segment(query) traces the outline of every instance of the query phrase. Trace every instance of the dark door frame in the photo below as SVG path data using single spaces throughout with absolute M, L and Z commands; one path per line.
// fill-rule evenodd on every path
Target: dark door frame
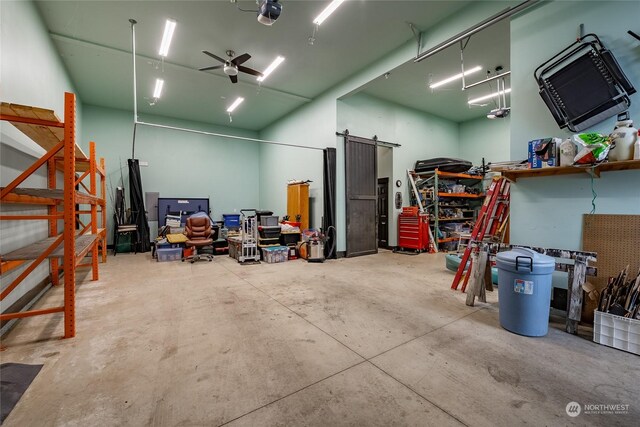
M 381 184 L 386 184 L 387 194 L 386 192 L 387 197 L 386 210 L 387 214 L 386 231 L 387 229 L 386 238 L 386 245 L 380 246 L 380 235 L 379 231 L 380 225 L 380 215 L 376 215 L 377 228 L 378 232 L 377 236 L 378 246 L 379 248 L 383 248 L 385 249 L 389 247 L 389 224 L 390 220 L 389 213 L 389 207 L 390 187 L 389 189 L 390 177 L 384 177 L 380 178 L 377 178 L 377 185 L 378 189 Z M 378 205 L 376 212 L 380 212 L 380 206 Z M 378 204 L 380 199 L 379 193 L 378 196 Z

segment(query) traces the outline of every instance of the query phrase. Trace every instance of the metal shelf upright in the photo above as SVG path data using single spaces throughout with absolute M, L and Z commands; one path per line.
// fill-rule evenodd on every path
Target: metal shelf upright
M 432 224 L 432 233 L 436 238 L 439 234 L 440 222 L 474 221 L 474 217 L 461 217 L 457 218 L 449 217 L 441 218 L 440 213 L 441 207 L 445 207 L 443 200 L 450 200 L 446 207 L 467 207 L 466 212 L 471 212 L 468 208 L 468 201 L 473 200 L 482 200 L 484 197 L 484 193 L 475 194 L 465 193 L 449 193 L 439 191 L 440 181 L 454 181 L 460 183 L 467 183 L 471 185 L 482 184 L 483 176 L 460 173 L 445 172 L 437 169 L 431 172 L 419 173 L 411 170 L 407 171 L 410 182 L 415 188 L 413 192 L 413 197 L 420 208 L 434 217 L 428 221 Z M 439 244 L 458 240 L 458 238 L 437 238 L 437 246 L 440 250 Z M 453 204 L 456 200 L 460 203 Z M 424 189 L 425 185 L 429 189 Z
M 104 159 L 96 160 L 95 143 L 90 141 L 88 157 L 76 143 L 76 96 L 71 93 L 65 93 L 64 104 L 64 122 L 60 121 L 53 111 L 40 108 L 15 104 L 1 103 L 0 120 L 8 121 L 44 149 L 46 153 L 5 187 L 0 189 L 0 203 L 5 204 L 23 204 L 42 205 L 47 207 L 47 215 L 10 215 L 0 214 L 0 220 L 48 220 L 49 237 L 0 256 L 0 273 L 5 273 L 32 261 L 0 294 L 1 302 L 45 259 L 50 259 L 50 281 L 55 286 L 59 286 L 61 271 L 64 284 L 64 305 L 57 307 L 0 314 L 0 321 L 60 312 L 64 313 L 64 338 L 74 337 L 76 332 L 75 309 L 76 268 L 85 266 L 92 267 L 92 280 L 98 280 L 99 251 L 106 262 L 106 175 Z M 45 164 L 47 168 L 47 189 L 17 187 Z M 60 171 L 63 176 L 63 189 L 57 189 L 57 176 Z M 91 251 L 91 263 L 82 264 L 83 259 Z M 90 215 L 90 221 L 84 224 L 79 215 Z M 61 219 L 65 223 L 60 234 L 58 223 Z M 89 209 L 79 209 L 80 205 L 89 205 Z M 90 181 L 88 188 L 84 182 L 87 177 Z M 100 181 L 100 194 L 98 194 L 98 177 Z M 79 191 L 80 186 L 87 192 Z M 98 228 L 98 218 L 102 224 Z M 62 267 L 58 264 L 62 257 Z

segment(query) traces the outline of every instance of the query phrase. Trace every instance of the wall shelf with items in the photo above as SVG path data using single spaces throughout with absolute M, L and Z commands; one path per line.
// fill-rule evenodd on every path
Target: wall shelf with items
M 592 174 L 596 177 L 600 177 L 601 172 L 629 170 L 640 170 L 640 160 L 627 160 L 623 161 L 609 162 L 592 167 L 583 167 L 569 166 L 551 167 L 535 169 L 509 170 L 498 171 L 505 177 L 514 183 L 520 178 L 526 178 L 548 176 L 554 176 L 575 174 L 579 174 L 583 173 Z
M 417 173 L 413 171 L 408 171 L 410 178 L 410 185 L 415 185 L 415 191 L 410 191 L 412 205 L 421 207 L 429 216 L 433 234 L 437 239 L 438 243 L 457 241 L 458 237 L 447 237 L 440 227 L 441 223 L 452 224 L 468 222 L 473 223 L 475 219 L 475 206 L 484 199 L 482 184 L 484 177 L 480 175 L 472 175 L 459 173 L 444 172 L 437 170 L 427 173 Z
M 51 110 L 14 104 L 1 103 L 0 120 L 7 121 L 44 149 L 46 153 L 4 187 L 0 189 L 1 204 L 25 204 L 46 206 L 46 214 L 23 214 L 17 215 L 1 212 L 0 220 L 18 221 L 31 220 L 43 220 L 48 222 L 49 237 L 0 255 L 0 271 L 4 273 L 18 267 L 26 265 L 25 269 L 0 292 L 0 300 L 4 300 L 11 292 L 45 260 L 50 260 L 50 281 L 55 286 L 59 285 L 63 272 L 64 298 L 62 306 L 27 311 L 5 312 L 0 315 L 0 321 L 52 313 L 64 313 L 64 339 L 75 336 L 75 307 L 76 269 L 80 267 L 91 267 L 93 280 L 98 280 L 98 257 L 101 250 L 102 262 L 106 261 L 106 179 L 104 159 L 96 160 L 95 143 L 90 142 L 88 157 L 76 143 L 76 96 L 71 93 L 64 93 L 64 123 Z M 45 167 L 47 171 L 47 188 L 18 187 L 41 167 Z M 57 188 L 58 174 L 62 171 L 63 189 Z M 83 261 L 91 252 L 91 262 Z M 90 180 L 89 185 L 85 184 L 86 179 Z

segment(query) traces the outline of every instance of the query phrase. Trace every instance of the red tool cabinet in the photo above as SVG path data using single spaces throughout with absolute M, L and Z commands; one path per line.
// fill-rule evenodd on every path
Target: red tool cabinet
M 418 252 L 427 251 L 429 248 L 429 225 L 428 214 L 424 213 L 419 213 L 417 208 L 413 209 L 403 208 L 403 212 L 399 215 L 398 222 L 398 247 L 402 249 L 412 249 Z

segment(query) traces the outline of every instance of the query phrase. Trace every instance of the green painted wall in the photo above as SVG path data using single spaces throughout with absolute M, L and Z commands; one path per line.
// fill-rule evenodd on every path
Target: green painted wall
M 509 150 L 510 142 L 510 118 L 490 120 L 484 117 L 460 123 L 460 139 L 459 143 L 460 151 L 460 158 L 471 161 L 475 165 L 481 165 L 483 157 L 486 162 L 493 162 L 506 161 L 510 160 L 510 154 Z
M 259 154 L 258 143 L 138 125 L 135 156 L 142 162 L 148 162 L 148 167 L 140 167 L 144 192 L 160 192 L 160 197 L 209 197 L 213 220 L 219 220 L 223 213 L 239 212 L 241 208 L 253 208 L 259 204 Z M 108 225 L 111 230 L 113 212 L 112 199 L 115 187 L 121 185 L 121 165 L 127 196 L 129 192 L 127 159 L 131 157 L 132 142 L 133 116 L 131 112 L 86 105 L 84 109 L 83 120 L 83 141 L 96 141 L 98 155 L 105 158 L 107 169 L 108 199 L 107 203 Z M 140 116 L 142 121 L 196 130 L 254 138 L 258 135 L 251 131 L 241 131 L 229 128 L 156 116 Z M 155 235 L 157 224 L 151 223 L 151 234 Z
M 64 91 L 74 92 L 74 87 L 51 41 L 35 6 L 31 2 L 21 1 L 1 1 L 0 6 L 0 49 L 2 57 L 0 64 L 0 87 L 2 101 L 42 107 L 55 110 L 59 117 L 63 119 Z M 4 121 L 0 123 L 0 186 L 5 186 L 33 163 L 37 157 L 41 156 L 45 151 L 10 124 Z M 49 236 L 46 221 L 0 221 L 0 253 L 6 253 Z M 44 262 L 21 283 L 0 305 L 0 311 L 3 311 L 48 276 L 49 269 L 48 262 Z M 15 214 L 47 214 L 46 208 L 38 206 L 2 204 L 0 212 Z M 46 170 L 43 168 L 22 184 L 23 187 L 47 187 Z M 1 277 L 2 290 L 25 269 L 19 268 Z M 80 102 L 78 102 L 78 113 L 82 110 Z
M 402 180 L 403 184 L 401 188 L 393 187 L 393 195 L 397 190 L 402 192 L 404 204 L 407 205 L 409 198 L 409 187 L 407 183 L 407 169 L 413 169 L 416 160 L 437 157 L 459 157 L 459 135 L 457 123 L 364 94 L 358 94 L 338 101 L 338 129 L 348 129 L 351 134 L 369 138 L 377 135 L 380 140 L 400 144 L 401 147 L 393 148 L 393 174 L 390 181 Z M 397 244 L 397 214 L 401 211 L 396 209 L 390 210 L 389 243 L 393 246 Z M 345 229 L 346 218 L 344 209 L 338 212 L 339 235 L 343 243 L 346 238 Z M 344 185 L 338 189 L 338 200 L 341 194 L 344 199 Z
M 640 14 L 640 2 L 614 1 L 599 2 L 583 1 L 558 1 L 547 3 L 513 19 L 511 25 L 512 109 L 510 139 L 511 159 L 525 159 L 527 140 L 551 136 L 568 137 L 569 133 L 558 128 L 537 92 L 537 86 L 532 76 L 534 69 L 574 40 L 580 23 L 584 24 L 586 33 L 596 33 L 617 58 L 621 66 L 636 87 L 640 89 L 640 43 L 625 33 L 629 29 L 636 28 Z M 519 179 L 512 187 L 511 226 L 512 243 L 516 243 L 573 249 L 581 249 L 582 215 L 591 211 L 591 183 L 587 174 L 560 177 Z M 640 171 L 604 172 L 601 178 L 594 180 L 594 189 L 598 195 L 595 213 L 640 214 Z M 636 93 L 632 98 L 631 117 L 640 124 L 640 97 Z M 615 117 L 594 126 L 591 130 L 607 133 L 612 131 Z
M 338 100 L 356 93 L 365 84 L 413 58 L 417 52 L 414 39 L 408 36 L 405 44 L 327 91 L 323 95 L 264 129 L 260 133 L 260 137 L 265 139 L 314 147 L 337 147 L 337 166 L 344 165 L 342 138 L 336 137 L 335 132 L 341 130 L 341 119 L 338 115 Z M 311 188 L 311 193 L 321 194 L 322 156 L 316 154 L 302 155 L 303 151 L 286 150 L 278 146 L 262 145 L 260 157 L 260 182 L 261 206 L 277 210 L 286 210 L 286 193 L 267 190 L 284 185 L 288 179 L 304 174 L 315 181 Z M 425 34 L 423 38 L 423 51 L 431 47 L 505 8 L 515 2 L 477 2 L 449 19 L 445 20 Z M 337 169 L 337 210 L 338 224 L 344 220 L 344 168 Z M 317 199 L 314 210 L 316 221 L 313 226 L 320 226 L 321 199 Z M 345 249 L 343 226 L 339 228 L 338 250 Z M 300 158 L 308 159 L 304 168 L 300 165 Z M 310 158 L 317 158 L 316 163 Z

